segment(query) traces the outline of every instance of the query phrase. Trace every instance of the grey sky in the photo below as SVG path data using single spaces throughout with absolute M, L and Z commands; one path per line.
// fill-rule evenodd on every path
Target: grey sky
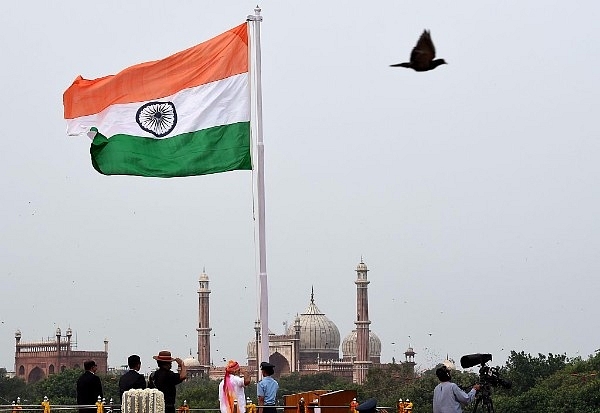
M 317 305 L 339 327 L 342 338 L 352 330 L 355 317 L 355 269 L 362 255 L 369 268 L 370 320 L 383 345 L 383 361 L 399 358 L 411 343 L 421 369 L 472 352 L 491 352 L 494 364 L 503 364 L 510 350 L 587 356 L 600 347 L 598 297 L 600 263 L 599 126 L 600 5 L 593 1 L 382 1 L 373 3 L 341 0 L 290 2 L 268 0 L 260 4 L 263 10 L 262 41 L 267 243 L 271 331 L 282 333 L 282 323 L 306 308 L 313 285 Z M 246 344 L 253 336 L 256 299 L 251 173 L 241 172 L 177 179 L 102 176 L 91 168 L 88 138 L 67 138 L 61 95 L 79 73 L 88 79 L 108 75 L 134 64 L 164 57 L 210 38 L 244 21 L 257 3 L 248 1 L 158 1 L 24 1 L 6 3 L 0 16 L 1 73 L 3 144 L 0 152 L 1 232 L 0 365 L 12 370 L 14 363 L 14 331 L 21 328 L 24 341 L 38 340 L 70 326 L 77 335 L 78 349 L 100 350 L 108 337 L 110 366 L 122 365 L 131 352 L 142 355 L 143 371 L 154 366 L 152 355 L 165 348 L 182 357 L 196 352 L 197 280 L 204 266 L 211 280 L 212 360 L 219 366 L 225 357 L 245 361 Z M 388 65 L 406 60 L 421 31 L 429 28 L 439 56 L 450 64 L 420 74 Z

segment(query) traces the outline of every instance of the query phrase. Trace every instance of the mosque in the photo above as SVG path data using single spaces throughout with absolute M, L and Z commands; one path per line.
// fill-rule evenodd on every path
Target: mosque
M 368 297 L 368 268 L 362 260 L 356 267 L 356 313 L 355 328 L 341 340 L 339 329 L 317 306 L 312 290 L 307 308 L 296 317 L 292 325 L 287 327 L 284 334 L 278 335 L 270 333 L 269 338 L 269 354 L 268 361 L 276 366 L 276 377 L 293 373 L 310 374 L 325 372 L 362 384 L 370 367 L 381 366 L 381 340 L 370 328 Z M 30 383 L 38 381 L 54 373 L 70 368 L 81 368 L 86 359 L 94 359 L 103 373 L 107 373 L 108 340 L 104 339 L 104 351 L 76 351 L 76 340 L 72 340 L 73 330 L 67 329 L 65 337 L 57 327 L 55 339 L 22 343 L 20 329 L 15 334 L 15 374 Z M 213 366 L 210 356 L 210 292 L 208 275 L 204 271 L 199 278 L 198 300 L 199 320 L 197 329 L 198 345 L 197 357 L 184 360 L 190 377 L 199 376 L 220 379 L 224 377 L 224 367 Z M 254 324 L 255 338 L 247 344 L 246 370 L 258 378 L 260 360 L 264 361 L 262 357 L 256 357 L 260 347 L 260 322 Z M 409 375 L 414 375 L 414 350 L 409 346 L 405 353 L 406 360 L 401 363 Z M 340 346 L 342 355 L 340 359 Z
M 366 377 L 368 370 L 373 366 L 381 366 L 381 340 L 370 328 L 368 297 L 368 286 L 370 282 L 367 277 L 368 269 L 362 258 L 356 269 L 356 313 L 355 328 L 341 340 L 339 329 L 317 306 L 314 299 L 314 292 L 311 291 L 310 300 L 305 310 L 296 317 L 292 325 L 287 327 L 285 333 L 280 335 L 269 333 L 269 354 L 268 361 L 276 366 L 275 370 L 277 376 L 294 373 L 309 374 L 324 372 L 349 379 L 361 385 Z M 224 368 L 212 365 L 210 357 L 210 324 L 209 315 L 210 303 L 209 298 L 210 292 L 208 275 L 204 271 L 199 278 L 199 321 L 197 330 L 198 336 L 198 358 L 191 357 L 185 360 L 189 376 L 202 376 L 220 380 L 224 374 Z M 260 348 L 260 323 L 256 321 L 254 327 L 256 337 L 247 344 L 247 370 L 256 376 L 261 358 L 256 356 Z M 415 353 L 410 346 L 405 353 L 406 360 L 402 363 L 414 375 L 414 359 Z M 340 359 L 340 345 L 342 354 Z

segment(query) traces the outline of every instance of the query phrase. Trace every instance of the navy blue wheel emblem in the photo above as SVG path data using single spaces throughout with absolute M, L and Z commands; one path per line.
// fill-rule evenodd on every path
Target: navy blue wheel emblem
M 174 104 L 171 102 L 149 102 L 139 108 L 136 114 L 136 121 L 143 130 L 148 132 L 157 137 L 163 137 L 169 134 L 174 128 L 177 122 L 177 115 Z

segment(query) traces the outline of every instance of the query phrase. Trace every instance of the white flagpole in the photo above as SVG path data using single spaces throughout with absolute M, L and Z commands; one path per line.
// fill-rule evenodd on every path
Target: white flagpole
M 257 6 L 254 10 L 256 14 L 247 16 L 250 28 L 250 74 L 252 107 L 255 109 L 252 118 L 252 131 L 257 147 L 255 164 L 256 168 L 258 226 L 258 252 L 259 268 L 258 272 L 259 288 L 259 317 L 261 329 L 261 343 L 260 354 L 257 354 L 257 362 L 260 358 L 264 361 L 269 361 L 268 299 L 266 260 L 265 217 L 264 163 L 264 150 L 262 120 L 261 60 L 260 35 L 261 9 Z

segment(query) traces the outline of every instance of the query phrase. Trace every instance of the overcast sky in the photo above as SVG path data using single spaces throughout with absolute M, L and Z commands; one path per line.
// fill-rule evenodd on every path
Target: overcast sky
M 338 326 L 342 339 L 353 329 L 356 312 L 355 269 L 362 256 L 369 269 L 370 326 L 382 341 L 382 362 L 401 359 L 408 345 L 413 345 L 419 369 L 473 352 L 492 352 L 494 365 L 503 365 L 511 350 L 585 357 L 600 348 L 598 293 L 600 285 L 600 125 L 600 5 L 595 1 L 390 1 L 266 1 L 261 3 L 267 247 L 271 331 L 278 333 L 308 306 L 312 286 L 317 306 Z M 166 179 L 99 175 L 90 165 L 88 137 L 67 137 L 61 96 L 77 75 L 96 79 L 137 63 L 159 59 L 211 38 L 243 22 L 257 4 L 248 0 L 191 1 L 21 1 L 7 1 L 0 16 L 2 148 L 0 152 L 1 232 L 0 368 L 14 369 L 14 332 L 20 328 L 25 342 L 53 336 L 57 327 L 73 329 L 80 350 L 103 350 L 103 339 L 109 339 L 109 366 L 123 365 L 129 353 L 141 354 L 144 372 L 155 366 L 151 356 L 166 348 L 182 358 L 196 354 L 198 277 L 205 267 L 211 282 L 212 361 L 218 366 L 231 357 L 244 362 L 247 342 L 253 338 L 257 307 L 251 172 L 239 171 L 200 177 Z M 430 29 L 437 53 L 449 63 L 425 74 L 388 66 L 406 60 L 422 29 Z

